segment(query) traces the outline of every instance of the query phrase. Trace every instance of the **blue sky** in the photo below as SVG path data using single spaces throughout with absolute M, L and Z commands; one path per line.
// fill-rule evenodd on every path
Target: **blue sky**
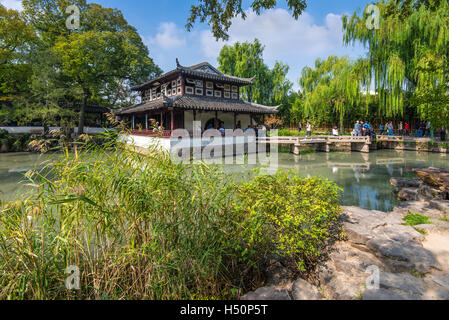
M 342 43 L 341 16 L 345 14 L 351 14 L 357 10 L 361 11 L 369 1 L 365 0 L 309 0 L 307 9 L 297 22 L 290 15 L 287 9 L 286 0 L 278 0 L 278 5 L 276 9 L 265 11 L 260 16 L 250 13 L 245 21 L 239 18 L 235 19 L 230 31 L 229 45 L 237 41 L 251 41 L 256 37 L 265 45 L 264 60 L 271 67 L 277 60 L 290 65 L 289 79 L 298 87 L 297 81 L 301 73 L 302 68 L 308 65 L 313 65 L 316 58 L 325 58 L 330 55 L 347 55 L 352 58 L 356 58 L 364 54 L 365 50 L 361 46 L 351 47 L 345 47 Z M 189 14 L 190 6 L 197 1 L 193 0 L 95 0 L 101 5 L 120 9 L 129 23 L 137 28 L 145 44 L 149 47 L 150 55 L 165 72 L 175 68 L 175 59 L 179 58 L 181 64 L 189 66 L 205 60 L 217 67 L 217 57 L 221 48 L 224 43 L 215 41 L 207 24 L 196 24 L 192 32 L 187 32 L 184 27 Z M 8 7 L 19 8 L 18 0 L 0 0 L 0 2 Z M 247 8 L 251 1 L 245 0 Z

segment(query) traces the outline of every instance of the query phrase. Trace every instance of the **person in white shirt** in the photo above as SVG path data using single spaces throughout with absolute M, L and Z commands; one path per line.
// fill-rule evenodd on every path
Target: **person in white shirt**
M 332 131 L 332 135 L 335 136 L 339 136 L 339 133 L 337 127 L 334 127 Z
M 307 126 L 306 127 L 307 129 L 306 136 L 310 137 L 312 134 L 312 126 L 310 122 L 307 122 Z

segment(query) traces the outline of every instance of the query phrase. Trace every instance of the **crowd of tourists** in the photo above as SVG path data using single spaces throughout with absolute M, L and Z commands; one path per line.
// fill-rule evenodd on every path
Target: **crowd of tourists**
M 417 122 L 412 130 L 409 123 L 401 121 L 395 125 L 390 121 L 385 123 L 381 122 L 376 130 L 373 124 L 368 121 L 357 121 L 352 132 L 352 136 L 369 136 L 373 138 L 377 135 L 402 136 L 427 137 L 431 138 L 436 135 L 440 137 L 441 141 L 446 141 L 447 135 L 447 130 L 443 128 L 436 130 L 432 129 L 431 122 Z M 310 122 L 307 122 L 306 127 L 306 136 L 312 136 L 312 126 Z M 334 127 L 331 131 L 331 135 L 338 136 L 339 132 L 337 127 Z M 301 133 L 303 129 L 302 123 L 299 123 L 298 129 Z

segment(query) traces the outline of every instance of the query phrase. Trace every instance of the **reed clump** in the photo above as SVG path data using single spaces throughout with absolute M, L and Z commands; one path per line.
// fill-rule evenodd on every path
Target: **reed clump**
M 250 185 L 239 186 L 235 179 L 216 168 L 205 164 L 187 165 L 173 163 L 168 154 L 161 153 L 155 148 L 148 151 L 145 155 L 132 152 L 114 138 L 109 145 L 85 147 L 82 151 L 67 152 L 59 159 L 38 172 L 30 172 L 26 175 L 37 191 L 15 202 L 1 204 L 0 219 L 0 299 L 233 299 L 260 285 L 262 281 L 259 270 L 260 261 L 273 252 L 295 257 L 301 257 L 295 250 L 305 249 L 296 242 L 284 246 L 294 226 L 272 229 L 273 221 L 270 217 L 280 218 L 273 208 L 263 203 L 271 200 L 258 194 Z M 320 210 L 317 206 L 324 203 L 328 220 L 323 223 L 323 214 L 317 223 L 327 230 L 337 219 L 338 206 L 329 206 L 326 201 L 339 201 L 334 193 L 326 199 L 320 198 L 310 209 Z M 65 283 L 68 276 L 65 272 L 68 266 L 76 266 L 80 272 L 80 290 L 67 290 Z M 296 182 L 281 174 L 276 185 L 287 183 L 291 192 L 299 190 L 290 186 Z M 247 200 L 257 201 L 269 211 L 257 210 Z M 283 233 L 271 245 L 267 245 L 276 229 Z M 293 215 L 295 206 L 288 201 L 289 218 Z M 309 233 L 316 229 L 308 227 L 307 237 L 319 241 Z M 294 231 L 291 236 L 301 237 L 301 233 Z M 313 196 L 313 191 L 307 190 L 307 196 Z M 266 235 L 259 230 L 272 230 Z M 249 193 L 250 198 L 245 198 L 243 191 Z M 312 244 L 306 241 L 308 251 Z M 330 236 L 320 230 L 320 235 Z M 262 180 L 256 180 L 255 188 Z M 283 203 L 279 197 L 277 203 Z

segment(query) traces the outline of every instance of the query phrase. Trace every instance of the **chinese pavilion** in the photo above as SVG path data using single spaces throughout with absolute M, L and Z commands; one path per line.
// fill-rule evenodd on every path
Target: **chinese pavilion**
M 253 79 L 240 78 L 223 74 L 207 62 L 202 63 L 189 67 L 181 66 L 177 58 L 177 68 L 132 89 L 141 93 L 141 104 L 119 110 L 115 113 L 120 117 L 131 124 L 134 134 L 151 136 L 153 132 L 152 123 L 157 122 L 162 128 L 164 132 L 164 137 L 170 137 L 173 130 L 180 129 L 193 130 L 193 121 L 201 121 L 203 129 L 216 128 L 223 122 L 226 129 L 243 129 L 255 124 L 254 115 L 277 114 L 277 107 L 270 107 L 240 100 L 241 87 L 252 84 Z

